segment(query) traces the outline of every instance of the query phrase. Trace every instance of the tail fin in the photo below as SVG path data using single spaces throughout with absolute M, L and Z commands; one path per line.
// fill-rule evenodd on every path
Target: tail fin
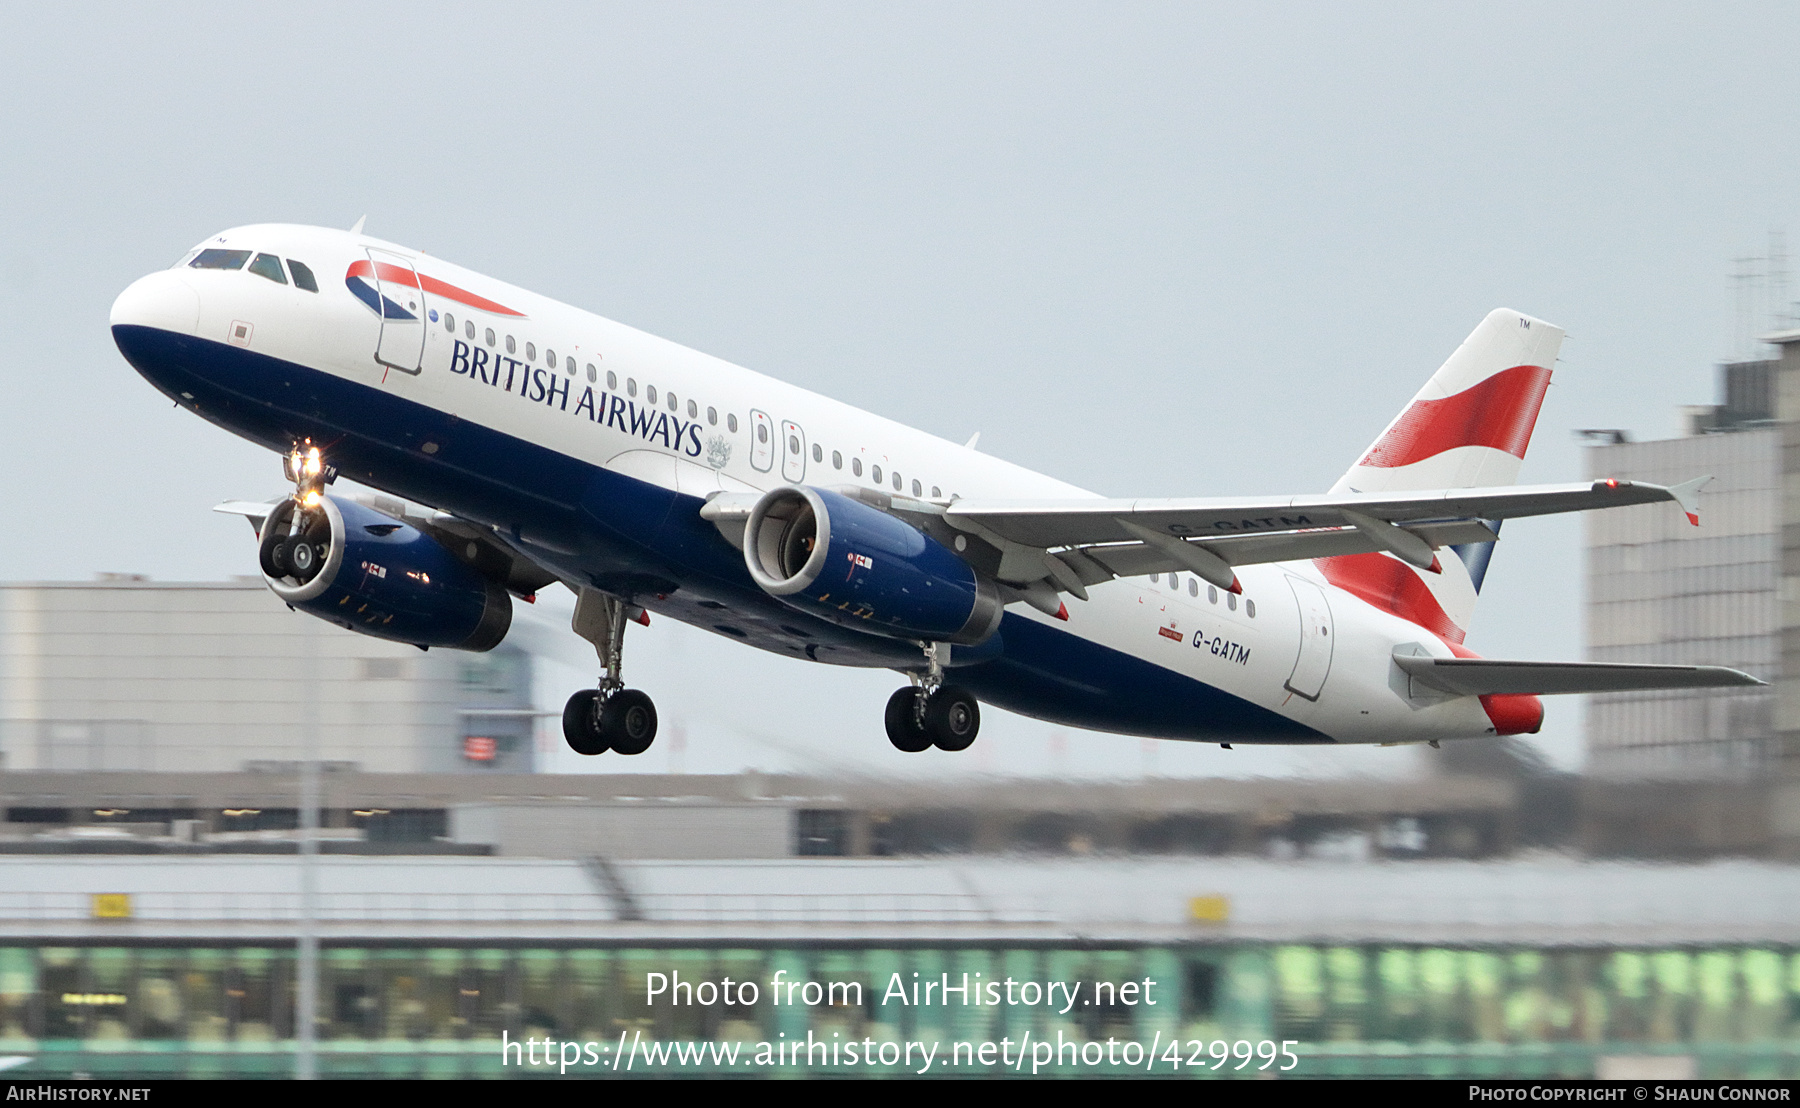
M 1558 327 L 1508 309 L 1496 309 L 1485 318 L 1330 491 L 1375 493 L 1444 488 L 1498 487 L 1515 483 L 1550 380 L 1564 332 Z M 1457 560 L 1441 559 L 1441 573 L 1421 571 L 1382 553 L 1319 559 L 1317 566 L 1332 583 L 1381 608 L 1418 623 L 1451 642 L 1463 642 L 1493 544 L 1456 547 Z

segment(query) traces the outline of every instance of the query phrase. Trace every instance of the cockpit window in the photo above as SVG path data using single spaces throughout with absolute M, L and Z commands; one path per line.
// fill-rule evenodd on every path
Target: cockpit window
M 246 250 L 231 250 L 215 248 L 209 248 L 199 252 L 189 264 L 191 268 L 206 269 L 237 270 L 242 268 L 253 252 Z
M 303 290 L 317 293 L 319 289 L 313 273 L 305 264 L 291 258 L 286 261 L 292 274 L 294 285 Z
M 279 257 L 264 253 L 257 255 L 249 267 L 249 272 L 253 273 L 280 284 L 286 285 L 287 281 Z

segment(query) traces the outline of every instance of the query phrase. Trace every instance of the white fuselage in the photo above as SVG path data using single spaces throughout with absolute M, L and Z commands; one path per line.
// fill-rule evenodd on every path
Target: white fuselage
M 929 501 L 957 498 L 1086 498 L 1093 493 L 427 255 L 365 236 L 315 228 L 266 224 L 227 231 L 203 246 L 266 252 L 302 262 L 317 276 L 318 293 L 240 271 L 178 268 L 147 276 L 120 297 L 112 322 L 163 330 L 254 352 L 420 406 L 650 485 L 691 496 L 766 490 L 785 484 L 862 487 Z M 1413 698 L 1391 659 L 1398 646 L 1447 658 L 1451 649 L 1433 633 L 1330 585 L 1310 562 L 1242 567 L 1242 597 L 1230 597 L 1188 573 L 1116 580 L 1091 587 L 1088 601 L 1069 600 L 1065 622 L 1018 603 L 1006 613 L 1206 685 L 1345 743 L 1421 741 L 1492 733 L 1492 725 L 1476 697 Z M 417 323 L 383 319 L 350 291 L 352 269 L 372 259 L 403 259 L 430 281 L 407 291 L 365 279 L 391 296 L 411 296 Z M 1303 587 L 1292 578 L 1322 590 L 1328 604 L 1326 654 L 1303 656 Z M 426 465 L 437 460 L 434 442 L 398 442 Z M 421 338 L 416 374 L 380 363 L 376 353 L 403 363 Z M 236 428 L 234 421 L 187 396 L 203 415 Z M 375 472 L 357 478 L 383 488 L 383 475 Z M 1312 699 L 1293 690 L 1295 683 L 1317 690 Z M 459 513 L 457 502 L 432 506 Z

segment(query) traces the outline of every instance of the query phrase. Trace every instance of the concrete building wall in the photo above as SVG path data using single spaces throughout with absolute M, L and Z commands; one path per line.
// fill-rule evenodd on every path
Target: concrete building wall
M 522 654 L 479 656 L 414 648 L 354 634 L 288 609 L 256 579 L 201 583 L 162 583 L 129 578 L 89 583 L 0 585 L 0 770 L 227 772 L 298 759 L 310 700 L 319 717 L 322 759 L 376 772 L 428 772 L 474 768 L 464 755 L 465 733 L 501 735 L 501 755 L 481 768 L 528 770 L 533 756 L 529 717 L 468 719 L 463 707 L 528 707 L 529 680 Z
M 482 803 L 459 805 L 450 811 L 450 837 L 455 842 L 492 844 L 499 855 L 511 857 L 640 859 L 781 858 L 794 854 L 793 813 L 786 804 L 685 806 L 662 804 L 653 799 L 650 804 L 611 805 Z
M 1588 475 L 1672 484 L 1710 473 L 1715 479 L 1701 494 L 1701 525 L 1695 528 L 1666 503 L 1619 509 L 1585 515 L 1588 593 L 1585 624 L 1589 658 L 1599 661 L 1730 665 L 1773 683 L 1782 671 L 1776 590 L 1782 429 L 1766 428 L 1669 440 L 1596 446 L 1588 451 Z M 1774 689 L 1613 693 L 1591 698 L 1586 722 L 1591 772 L 1608 776 L 1726 776 L 1759 773 L 1775 755 Z

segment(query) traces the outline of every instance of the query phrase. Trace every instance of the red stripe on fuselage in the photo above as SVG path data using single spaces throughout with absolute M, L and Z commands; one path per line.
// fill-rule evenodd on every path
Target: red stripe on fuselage
M 523 317 L 522 313 L 428 275 L 418 274 L 404 266 L 360 260 L 352 264 L 345 277 L 370 277 L 379 276 L 380 280 L 422 289 L 425 292 L 451 299 L 466 306 L 494 314 Z
M 1330 583 L 1383 610 L 1404 618 L 1439 636 L 1457 658 L 1480 658 L 1475 652 L 1461 645 L 1466 633 L 1449 619 L 1413 568 L 1383 554 L 1361 554 L 1314 560 Z M 1498 736 L 1539 732 L 1545 715 L 1540 698 L 1527 694 L 1489 694 L 1478 698 Z
M 1425 583 L 1411 566 L 1385 554 L 1369 553 L 1315 559 L 1314 564 L 1331 584 L 1382 610 L 1414 623 L 1452 644 L 1460 644 L 1467 634 L 1444 611 Z
M 1461 392 L 1442 399 L 1414 401 L 1360 462 L 1362 466 L 1389 468 L 1407 465 L 1458 447 L 1483 446 L 1501 450 L 1523 459 L 1552 374 L 1546 367 L 1523 365 L 1504 370 Z

